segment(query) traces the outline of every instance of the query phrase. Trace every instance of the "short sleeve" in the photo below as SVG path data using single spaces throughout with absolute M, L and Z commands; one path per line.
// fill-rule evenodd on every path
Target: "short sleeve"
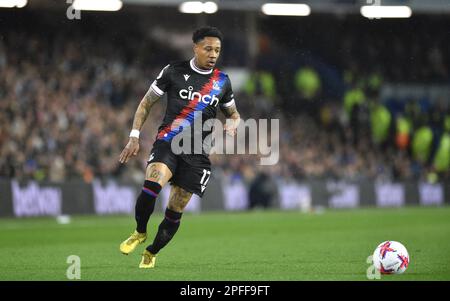
M 162 96 L 169 89 L 170 85 L 170 65 L 166 65 L 161 71 L 157 77 L 151 85 L 151 90 L 152 88 L 153 92 L 159 96 Z
M 226 108 L 231 106 L 235 104 L 234 98 L 234 94 L 232 88 L 230 79 L 229 79 L 227 75 L 226 91 L 225 89 L 224 95 L 220 101 L 220 103 L 219 103 L 222 108 Z

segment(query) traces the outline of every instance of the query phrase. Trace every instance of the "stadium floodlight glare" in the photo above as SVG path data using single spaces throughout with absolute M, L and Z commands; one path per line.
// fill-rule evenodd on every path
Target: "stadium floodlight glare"
M 362 6 L 360 11 L 363 16 L 367 18 L 408 18 L 412 16 L 412 11 L 410 7 L 406 6 L 384 6 L 370 5 L 368 6 Z
M 0 0 L 0 7 L 9 8 L 17 7 L 18 8 L 22 8 L 27 5 L 27 0 Z
M 183 13 L 198 14 L 202 13 L 213 14 L 213 13 L 217 12 L 218 8 L 217 4 L 215 2 L 209 1 L 204 3 L 200 1 L 186 1 L 188 2 L 183 2 L 179 7 L 179 11 Z
M 73 7 L 76 10 L 102 11 L 117 11 L 121 9 L 123 5 L 122 1 L 118 0 L 74 0 Z
M 208 1 L 210 2 L 205 2 L 203 5 L 203 11 L 208 14 L 212 14 L 216 12 L 217 12 L 218 8 L 217 4 L 214 2 Z
M 203 3 L 199 1 L 190 1 L 188 2 L 183 2 L 179 7 L 180 12 L 185 13 L 198 14 L 203 12 Z
M 310 15 L 311 11 L 310 7 L 308 5 L 304 4 L 281 3 L 267 3 L 262 5 L 261 9 L 263 13 L 267 15 L 290 16 L 306 16 Z

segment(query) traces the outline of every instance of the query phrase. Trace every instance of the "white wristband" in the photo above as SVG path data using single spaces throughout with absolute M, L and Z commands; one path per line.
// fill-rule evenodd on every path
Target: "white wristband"
M 134 129 L 132 130 L 131 131 L 129 137 L 132 137 L 139 138 L 140 132 L 139 130 Z

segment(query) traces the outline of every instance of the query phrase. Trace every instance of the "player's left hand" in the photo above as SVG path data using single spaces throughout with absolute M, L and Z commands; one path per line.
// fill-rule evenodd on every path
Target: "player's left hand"
M 237 132 L 238 124 L 239 126 L 240 119 L 227 119 L 225 125 L 224 124 L 224 129 L 228 135 L 233 136 L 235 136 Z
M 123 163 L 127 163 L 130 158 L 137 155 L 139 150 L 139 142 L 138 138 L 130 137 L 129 141 L 124 149 L 120 155 L 119 162 L 123 164 Z

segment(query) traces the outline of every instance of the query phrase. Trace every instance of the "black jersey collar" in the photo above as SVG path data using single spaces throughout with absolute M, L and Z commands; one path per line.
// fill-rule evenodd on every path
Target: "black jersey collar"
M 193 57 L 190 61 L 190 65 L 191 69 L 197 72 L 197 73 L 204 74 L 211 74 L 213 70 L 214 69 L 207 70 L 201 69 L 196 66 L 194 62 L 194 58 Z

